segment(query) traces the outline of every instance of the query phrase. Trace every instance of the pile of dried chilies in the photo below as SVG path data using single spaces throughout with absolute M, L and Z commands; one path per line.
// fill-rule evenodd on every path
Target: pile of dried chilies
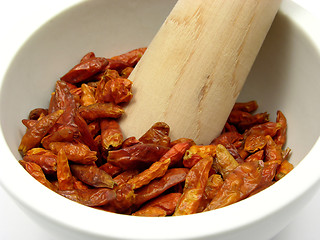
M 232 204 L 250 196 L 268 187 L 288 173 L 293 167 L 288 161 L 290 149 L 285 149 L 287 123 L 284 115 L 278 110 L 276 122 L 271 122 L 267 113 L 254 114 L 258 107 L 257 102 L 236 103 L 220 136 L 213 140 L 210 145 L 198 145 L 191 139 L 182 138 L 172 141 L 169 136 L 169 126 L 162 122 L 155 123 L 145 134 L 138 139 L 134 137 L 124 139 L 117 119 L 124 113 L 123 106 L 132 99 L 131 87 L 133 83 L 127 79 L 133 68 L 144 53 L 144 47 L 109 59 L 95 56 L 92 52 L 85 55 L 78 64 L 56 82 L 55 90 L 52 94 L 48 109 L 38 108 L 31 111 L 28 119 L 21 120 L 28 129 L 22 138 L 19 150 L 23 158 L 20 162 L 27 171 L 42 184 L 59 194 L 78 203 L 108 211 L 139 216 L 163 216 L 191 214 L 216 209 Z

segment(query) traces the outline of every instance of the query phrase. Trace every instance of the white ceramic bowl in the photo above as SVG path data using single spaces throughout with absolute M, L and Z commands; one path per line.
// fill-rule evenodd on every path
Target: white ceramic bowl
M 287 145 L 294 150 L 290 161 L 295 165 L 295 169 L 280 181 L 257 195 L 227 207 L 213 211 L 181 217 L 151 218 L 135 217 L 105 212 L 83 206 L 59 196 L 33 179 L 18 163 L 20 156 L 17 150 L 21 138 L 25 130 L 21 122 L 32 108 L 48 106 L 48 97 L 54 86 L 55 81 L 61 76 L 87 52 L 94 51 L 96 55 L 109 57 L 139 47 L 146 46 L 159 27 L 174 4 L 175 0 L 106 0 L 104 1 L 84 1 L 61 13 L 45 24 L 28 39 L 12 60 L 5 76 L 1 81 L 0 103 L 1 133 L 0 137 L 1 155 L 0 180 L 2 185 L 22 209 L 37 222 L 59 239 L 205 239 L 244 239 L 248 240 L 269 239 L 286 226 L 295 215 L 313 195 L 318 187 L 320 179 L 320 144 L 318 140 L 320 131 L 318 104 L 320 100 L 318 75 L 320 75 L 320 36 L 318 32 L 318 22 L 306 12 L 291 2 L 284 1 L 280 11 L 270 31 L 241 94 L 240 100 L 257 100 L 260 105 L 260 110 L 274 113 L 279 109 L 283 111 L 289 121 Z

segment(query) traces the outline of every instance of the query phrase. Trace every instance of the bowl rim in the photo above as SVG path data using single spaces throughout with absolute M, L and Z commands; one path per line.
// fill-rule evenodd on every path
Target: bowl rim
M 256 195 L 227 207 L 213 211 L 185 216 L 161 218 L 153 218 L 137 217 L 111 213 L 87 207 L 66 199 L 37 182 L 21 167 L 12 154 L 7 144 L 1 126 L 0 133 L 0 144 L 2 148 L 2 158 L 7 159 L 0 169 L 0 183 L 12 198 L 23 208 L 43 217 L 49 222 L 59 226 L 85 234 L 91 234 L 102 238 L 107 236 L 116 239 L 190 239 L 198 237 L 219 236 L 231 230 L 242 229 L 275 213 L 306 193 L 310 189 L 318 186 L 320 181 L 320 175 L 318 171 L 320 164 L 317 158 L 320 153 L 320 137 L 305 158 L 289 174 L 276 184 Z M 318 31 L 319 21 L 311 14 L 296 4 L 288 0 L 284 0 L 279 11 L 290 20 L 310 41 L 320 54 L 320 35 Z M 261 209 L 261 203 L 272 203 L 275 191 L 277 194 L 277 204 L 265 204 Z M 54 199 L 56 206 L 48 206 L 46 199 Z M 304 187 L 293 189 L 298 184 Z M 18 181 L 12 173 L 19 177 Z M 195 227 L 202 231 L 195 231 Z M 304 175 L 308 172 L 308 178 Z M 43 193 L 38 196 L 38 192 Z

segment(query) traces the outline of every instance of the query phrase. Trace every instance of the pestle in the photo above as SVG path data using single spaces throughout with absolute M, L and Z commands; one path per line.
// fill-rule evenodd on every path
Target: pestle
M 220 134 L 240 92 L 276 14 L 279 8 L 281 0 L 179 0 L 148 47 L 145 53 L 129 77 L 133 84 L 133 99 L 125 109 L 126 114 L 122 118 L 120 123 L 125 137 L 135 136 L 140 138 L 155 122 L 166 122 L 170 127 L 170 136 L 173 140 L 181 137 L 193 139 L 197 144 L 209 144 L 211 140 Z

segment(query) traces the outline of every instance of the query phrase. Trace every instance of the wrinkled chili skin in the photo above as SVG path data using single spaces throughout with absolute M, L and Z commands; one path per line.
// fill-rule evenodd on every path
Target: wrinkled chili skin
M 81 82 L 101 71 L 103 71 L 108 64 L 109 63 L 107 59 L 106 58 L 98 57 L 92 57 L 82 61 L 71 69 L 70 71 L 63 76 L 61 78 L 62 81 L 65 81 L 73 84 Z
M 80 116 L 84 118 L 85 120 L 92 121 L 101 118 L 117 118 L 121 117 L 124 112 L 124 110 L 119 106 L 112 103 L 97 103 L 87 106 L 82 106 L 78 109 Z
M 158 196 L 170 188 L 180 183 L 185 181 L 186 176 L 189 170 L 185 168 L 172 168 L 167 171 L 167 172 L 162 178 L 153 180 L 153 181 L 144 187 L 137 190 L 136 192 L 135 205 L 139 206 L 149 200 L 154 198 Z
M 40 146 L 39 145 L 42 139 L 49 131 L 58 120 L 63 113 L 63 110 L 59 110 L 57 111 L 56 111 L 51 114 L 47 115 L 38 121 L 32 127 L 28 129 L 22 138 L 18 149 L 22 154 L 23 156 L 29 150 L 34 147 Z
M 102 206 L 107 204 L 114 200 L 116 198 L 116 194 L 115 191 L 108 188 L 98 188 L 94 189 L 80 189 L 68 190 L 60 191 L 62 190 L 57 191 L 59 194 L 71 200 L 82 204 L 88 206 L 93 207 Z
M 57 155 L 52 152 L 49 150 L 44 149 L 40 148 L 34 148 L 30 150 L 29 150 L 23 158 L 24 161 L 29 162 L 33 162 L 39 165 L 45 174 L 51 175 L 57 172 Z
M 71 142 L 73 143 L 67 142 L 53 142 L 49 144 L 50 151 L 51 150 L 56 154 L 61 150 L 59 149 L 63 149 L 67 156 L 69 160 L 77 163 L 86 164 L 93 164 L 97 159 L 97 152 L 93 151 L 90 150 L 88 146 L 79 142 Z
M 88 126 L 86 122 L 80 115 L 78 112 L 76 112 L 74 120 L 76 125 L 77 125 L 80 133 L 80 135 L 79 139 L 90 148 L 90 150 L 98 152 L 98 147 L 95 142 L 93 137 Z
M 141 169 L 149 166 L 153 163 L 159 160 L 169 149 L 168 147 L 164 147 L 159 145 L 151 144 L 137 144 L 130 147 L 124 148 L 117 150 L 110 151 L 108 156 L 107 161 L 108 162 L 125 170 L 134 169 Z
M 259 184 L 260 183 L 262 174 L 261 175 L 262 169 L 261 162 L 245 162 L 237 167 L 232 173 L 230 173 L 219 190 L 217 194 L 206 208 L 205 211 L 217 209 L 234 203 L 243 199 L 249 195 L 253 191 L 254 191 Z
M 62 81 L 57 81 L 56 83 L 55 96 L 55 102 L 56 106 L 55 109 L 60 109 L 64 111 L 63 115 L 61 117 L 58 122 L 59 124 L 64 125 L 68 125 L 66 126 L 77 128 L 76 124 L 74 122 L 74 117 L 76 110 L 77 106 L 74 97 L 71 93 L 69 88 L 66 82 Z
M 162 122 L 157 122 L 142 136 L 139 139 L 140 142 L 147 144 L 147 143 L 151 144 L 155 144 L 164 146 L 169 147 L 170 145 L 170 138 L 169 136 L 170 128 L 166 123 Z
M 182 142 L 174 145 L 163 155 L 159 161 L 163 161 L 169 158 L 170 158 L 170 167 L 177 166 L 182 166 L 182 161 L 183 157 L 188 149 L 191 147 L 191 143 L 189 142 Z
M 73 190 L 74 188 L 73 183 L 74 185 L 74 179 L 71 173 L 68 160 L 66 155 L 62 148 L 58 153 L 57 160 L 57 172 L 58 186 L 59 190 Z
M 150 182 L 154 179 L 157 178 L 162 177 L 166 172 L 170 164 L 171 160 L 172 159 L 168 158 L 166 159 L 161 161 L 161 160 L 154 163 L 147 169 L 135 176 L 127 182 L 133 186 L 133 189 L 136 189 L 148 184 Z
M 216 150 L 216 160 L 215 164 L 218 170 L 218 172 L 220 172 L 224 179 L 236 168 L 240 165 L 239 164 L 233 157 L 229 152 L 222 144 L 218 144 Z
M 123 78 L 114 78 L 116 79 L 111 79 L 107 81 L 103 79 L 98 84 L 97 91 L 96 95 L 99 102 L 111 102 L 115 104 L 124 103 L 129 103 L 133 96 L 131 90 L 132 86 L 132 82 L 130 80 Z
M 200 204 L 205 188 L 209 176 L 209 172 L 213 161 L 212 157 L 208 157 L 201 160 L 195 165 L 191 168 L 186 177 L 184 190 L 173 215 L 176 216 L 187 215 L 196 213 Z
M 119 124 L 116 120 L 112 119 L 103 119 L 100 121 L 101 137 L 102 150 L 106 152 L 113 149 L 117 149 L 122 146 L 123 140 L 123 135 Z
M 143 47 L 145 48 L 141 48 L 135 49 L 126 53 L 116 56 L 115 56 L 110 59 L 114 60 L 121 61 L 128 65 L 128 66 L 133 67 L 134 67 L 141 58 L 142 56 L 145 52 L 147 48 Z
M 113 188 L 114 184 L 114 182 L 111 176 L 107 173 L 94 165 L 82 165 L 72 164 L 70 167 L 73 174 L 76 177 L 83 182 L 90 186 L 98 188 Z
M 258 109 L 258 105 L 256 101 L 252 100 L 254 101 L 244 102 L 236 102 L 233 107 L 232 111 L 239 111 L 237 110 L 242 111 L 248 112 L 250 113 L 256 111 Z
M 172 215 L 175 209 L 182 194 L 180 193 L 171 193 L 164 195 L 154 199 L 142 207 L 137 211 L 132 214 L 134 216 L 157 217 L 161 217 L 168 216 Z
M 284 145 L 287 139 L 287 122 L 286 118 L 282 112 L 281 111 L 277 111 L 277 117 L 276 121 L 280 126 L 280 127 L 276 134 L 274 138 L 275 143 L 281 147 L 281 149 Z
M 33 162 L 28 162 L 21 160 L 18 162 L 25 168 L 27 172 L 39 182 L 48 188 L 54 191 L 56 191 L 56 187 L 49 181 L 47 179 L 44 173 L 43 172 L 41 167 L 37 164 Z

